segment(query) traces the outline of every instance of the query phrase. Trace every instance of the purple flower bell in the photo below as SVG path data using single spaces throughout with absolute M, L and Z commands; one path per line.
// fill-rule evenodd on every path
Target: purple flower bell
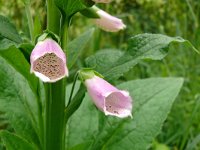
M 31 73 L 33 73 L 38 77 L 44 82 L 55 82 L 65 77 L 66 76 L 68 76 L 68 70 L 66 64 L 66 58 L 65 54 L 60 47 L 57 42 L 50 38 L 46 38 L 46 39 L 37 43 L 31 54 L 31 59 L 30 57 L 31 63 Z
M 111 32 L 117 32 L 126 28 L 126 26 L 121 19 L 117 18 L 113 16 L 112 16 L 106 12 L 102 10 L 95 7 L 94 9 L 97 9 L 96 13 L 98 14 L 100 18 L 99 19 L 95 19 L 95 24 L 100 28 L 106 31 Z
M 116 116 L 121 118 L 128 117 L 128 116 L 132 117 L 132 99 L 129 94 L 129 92 L 121 90 L 118 89 L 103 79 L 96 75 L 91 75 L 93 76 L 87 76 L 87 77 L 84 81 L 84 83 L 87 89 L 89 95 L 94 103 L 97 107 L 99 109 L 107 115 L 109 115 Z

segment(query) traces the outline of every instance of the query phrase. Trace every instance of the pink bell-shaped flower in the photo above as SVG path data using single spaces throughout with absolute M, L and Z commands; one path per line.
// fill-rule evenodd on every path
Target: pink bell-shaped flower
M 66 76 L 68 76 L 68 70 L 66 64 L 66 58 L 65 54 L 60 47 L 57 42 L 50 38 L 48 38 L 46 39 L 38 42 L 32 52 L 31 55 L 30 62 L 31 60 L 31 74 L 32 72 L 44 82 L 55 82 L 65 77 Z
M 98 9 L 96 12 L 99 16 L 100 18 L 99 19 L 95 19 L 95 24 L 100 28 L 106 31 L 111 32 L 117 32 L 126 28 L 126 26 L 121 19 L 117 18 L 113 16 L 112 16 L 106 12 L 102 10 Z M 93 8 L 96 9 L 98 8 Z
M 98 3 L 109 3 L 113 0 L 92 0 L 93 2 Z
M 106 114 L 104 115 L 109 115 L 116 116 L 121 118 L 128 117 L 128 116 L 132 117 L 132 113 L 131 115 L 132 109 L 132 99 L 127 91 L 120 90 L 113 86 L 109 83 L 103 79 L 95 75 L 91 78 L 89 78 L 84 81 L 87 88 L 87 90 L 94 103 L 97 107 L 98 108 Z

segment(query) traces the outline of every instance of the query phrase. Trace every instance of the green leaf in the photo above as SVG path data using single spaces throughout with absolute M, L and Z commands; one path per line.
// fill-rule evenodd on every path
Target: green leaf
M 21 74 L 26 78 L 34 92 L 38 91 L 37 90 L 37 85 L 38 79 L 32 74 L 30 74 L 30 65 L 27 61 L 24 56 L 20 51 L 19 49 L 14 46 L 10 46 L 9 48 L 5 49 L 0 49 L 0 57 L 4 58 L 7 62 L 11 65 Z M 24 46 L 26 45 L 22 45 L 22 47 Z
M 188 46 L 199 53 L 196 49 L 189 41 L 184 39 L 180 37 L 170 37 L 165 35 L 159 34 L 152 34 L 147 33 L 143 34 L 140 34 L 133 37 L 129 40 L 129 44 L 128 53 L 135 58 L 135 57 L 141 59 L 148 59 L 159 60 L 165 57 L 167 54 L 170 44 L 175 43 L 182 43 Z
M 165 35 L 157 34 L 149 34 L 145 33 L 147 34 L 140 34 L 135 36 L 130 39 L 128 45 L 128 49 L 124 55 L 117 59 L 113 59 L 112 57 L 117 57 L 116 51 L 115 53 L 109 52 L 106 57 L 107 59 L 111 59 L 111 63 L 110 61 L 103 61 L 102 57 L 105 57 L 106 52 L 101 52 L 100 54 L 98 53 L 93 56 L 89 57 L 86 61 L 87 66 L 96 69 L 96 65 L 97 66 L 99 66 L 96 71 L 98 71 L 102 74 L 109 80 L 113 80 L 118 78 L 128 71 L 137 64 L 140 60 L 145 59 L 160 60 L 164 58 L 167 54 L 169 49 L 170 44 L 177 43 L 182 43 L 187 46 L 188 46 L 197 52 L 199 51 L 195 49 L 190 42 L 180 37 L 170 37 Z M 110 66 L 105 69 L 101 67 L 100 66 L 108 66 L 106 65 Z
M 0 37 L 0 49 L 8 49 L 9 47 L 15 45 L 13 46 L 17 46 L 19 45 L 14 42 L 8 39 L 4 38 L 1 39 Z
M 7 131 L 1 131 L 0 134 L 1 139 L 2 139 L 4 144 L 5 144 L 7 150 L 36 150 L 36 148 L 30 143 L 24 139 L 23 139 L 20 137 L 14 134 Z
M 5 17 L 1 15 L 0 16 L 0 36 L 2 36 L 12 41 L 17 43 L 21 43 L 22 41 L 22 40 L 17 31 L 14 25 Z
M 80 36 L 69 43 L 67 48 L 69 53 L 68 58 L 68 68 L 70 69 L 74 64 L 77 60 L 78 57 L 82 51 L 85 47 L 86 45 L 92 37 L 94 33 L 94 28 L 92 28 L 90 29 L 81 35 Z
M 62 12 L 64 12 L 67 17 L 70 17 L 77 12 L 86 8 L 87 8 L 86 5 L 85 5 L 83 0 L 54 0 L 54 1 L 57 6 L 61 11 Z
M 34 45 L 33 45 L 29 43 L 23 43 L 18 46 L 18 47 L 23 54 L 27 61 L 28 62 L 30 62 L 30 57 L 31 53 L 34 48 Z
M 34 143 L 39 146 L 40 144 L 39 140 L 39 136 L 38 117 L 39 116 L 38 112 L 38 108 L 37 101 L 35 96 L 24 77 L 20 74 L 10 65 L 1 57 L 0 58 L 0 91 L 0 111 L 5 113 L 5 117 L 8 121 L 10 125 L 18 135 L 30 142 L 30 141 Z
M 106 72 L 110 72 L 108 71 L 112 68 L 113 64 L 115 64 L 118 60 L 119 59 L 124 55 L 124 52 L 121 51 L 116 49 L 105 49 L 98 51 L 96 54 L 89 57 L 85 60 L 86 66 L 91 68 L 103 74 Z
M 153 139 L 157 136 L 161 129 L 162 125 L 171 109 L 172 105 L 182 86 L 183 82 L 183 78 L 151 78 L 147 79 L 131 81 L 126 82 L 118 86 L 120 90 L 121 89 L 129 91 L 133 99 L 133 118 L 120 119 L 115 117 L 105 116 L 102 112 L 98 111 L 92 103 L 90 98 L 88 96 L 84 99 L 82 104 L 75 114 L 70 118 L 67 128 L 67 148 L 73 148 L 77 146 L 83 147 L 82 150 L 86 150 L 83 146 L 88 142 L 92 143 L 88 147 L 87 145 L 87 150 L 100 149 L 107 150 L 105 149 L 114 150 L 130 150 L 128 149 L 143 150 L 148 149 Z

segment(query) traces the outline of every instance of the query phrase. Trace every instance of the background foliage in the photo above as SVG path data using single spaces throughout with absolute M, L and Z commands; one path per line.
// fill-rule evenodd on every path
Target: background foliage
M 89 46 L 86 47 L 87 53 L 82 53 L 79 60 L 76 64 L 77 67 L 84 65 L 83 59 L 100 49 L 110 48 L 121 49 L 127 49 L 127 40 L 133 35 L 146 32 L 151 33 L 160 33 L 172 36 L 180 36 L 191 41 L 197 49 L 200 49 L 200 5 L 199 0 L 119 0 L 115 0 L 109 5 L 98 4 L 99 6 L 110 13 L 123 19 L 127 26 L 127 29 L 118 33 L 107 33 L 98 29 L 95 30 L 95 35 Z M 127 73 L 117 82 L 126 81 L 139 78 L 178 76 L 184 77 L 185 81 L 183 88 L 170 113 L 162 129 L 162 132 L 158 135 L 153 144 L 152 149 L 166 149 L 181 150 L 185 149 L 189 150 L 196 149 L 200 149 L 200 127 L 199 123 L 200 117 L 200 94 L 199 90 L 200 76 L 200 60 L 198 55 L 187 47 L 178 45 L 173 45 L 174 51 L 170 51 L 168 56 L 161 61 L 140 61 L 138 65 Z M 28 35 L 27 22 L 23 6 L 22 0 L 10 0 L 8 1 L 0 0 L 0 14 L 9 17 L 12 22 L 17 25 L 18 32 L 21 29 L 21 34 Z M 40 33 L 45 26 L 46 22 L 44 21 L 46 16 L 44 8 L 45 3 L 44 1 L 32 0 L 32 14 L 34 17 L 34 24 L 36 25 L 35 34 Z M 92 20 L 86 19 L 79 14 L 77 14 L 72 21 L 75 24 L 70 33 L 71 40 L 76 37 L 92 26 Z M 4 129 L 7 125 L 6 121 L 1 121 L 0 127 Z M 4 120 L 3 116 L 0 120 Z

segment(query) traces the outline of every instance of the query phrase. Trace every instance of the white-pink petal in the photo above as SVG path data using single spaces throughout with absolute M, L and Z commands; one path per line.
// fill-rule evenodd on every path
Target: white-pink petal
M 99 19 L 95 19 L 95 24 L 100 28 L 106 31 L 111 32 L 117 32 L 126 28 L 126 26 L 121 19 L 120 19 L 116 17 L 112 16 L 106 12 L 102 10 L 98 10 L 97 13 L 100 17 Z
M 116 116 L 121 118 L 128 117 L 128 116 L 132 117 L 132 99 L 127 91 L 123 91 L 118 89 L 103 79 L 97 76 L 94 76 L 94 77 L 90 79 L 86 79 L 85 84 L 87 88 L 88 93 L 90 96 L 92 100 L 97 107 L 99 109 L 105 113 L 105 115 L 109 115 Z
M 107 97 L 105 97 L 104 111 L 106 115 L 111 115 L 116 116 L 122 118 L 129 116 L 132 117 L 132 112 L 131 114 L 132 106 L 132 100 L 130 96 L 128 95 L 124 95 L 124 92 L 119 90 L 120 91 L 110 93 Z
M 33 50 L 31 54 L 31 59 L 30 57 L 31 63 L 31 74 L 32 72 L 44 82 L 55 82 L 65 77 L 66 76 L 68 76 L 68 70 L 66 64 L 66 57 L 60 46 L 59 47 L 58 43 L 53 40 L 49 38 L 48 38 L 43 41 L 38 42 Z

